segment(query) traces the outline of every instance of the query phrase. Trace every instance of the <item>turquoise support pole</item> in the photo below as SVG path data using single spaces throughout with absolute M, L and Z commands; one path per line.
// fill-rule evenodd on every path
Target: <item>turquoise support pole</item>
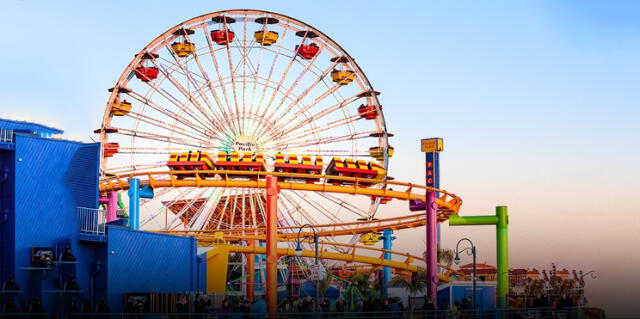
M 139 193 L 140 189 L 140 180 L 136 178 L 131 178 L 129 182 L 130 187 L 128 191 L 129 201 L 129 226 L 131 230 L 139 230 L 139 217 L 140 195 Z
M 392 242 L 395 238 L 393 235 L 393 230 L 389 229 L 385 229 L 383 232 L 383 248 L 386 250 L 392 250 Z M 384 294 L 386 297 L 387 293 L 387 283 L 391 280 L 392 276 L 392 271 L 391 267 L 385 266 L 383 269 L 383 274 Z M 389 252 L 384 252 L 384 260 L 391 260 L 393 255 Z
M 154 193 L 153 189 L 148 185 L 146 185 L 141 188 L 140 185 L 140 180 L 136 178 L 131 178 L 129 182 L 130 187 L 128 191 L 129 201 L 129 226 L 131 230 L 138 230 L 140 226 L 139 224 L 140 218 L 139 214 L 140 206 L 140 198 L 154 198 Z
M 496 225 L 496 243 L 497 265 L 497 306 L 500 308 L 508 308 L 507 297 L 509 293 L 509 261 L 508 238 L 508 215 L 506 206 L 496 206 L 496 215 L 492 216 L 465 216 L 451 215 L 449 218 L 449 226 L 456 226 L 489 225 Z

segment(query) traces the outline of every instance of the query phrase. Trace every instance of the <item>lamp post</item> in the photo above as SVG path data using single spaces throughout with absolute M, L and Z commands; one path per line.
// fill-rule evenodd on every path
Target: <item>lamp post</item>
M 310 224 L 303 224 L 298 230 L 298 234 L 296 242 L 297 243 L 295 251 L 296 256 L 301 257 L 303 254 L 303 250 L 301 244 L 300 238 L 300 234 L 304 227 L 308 227 L 312 229 L 313 233 L 313 237 L 315 252 L 315 266 L 317 271 L 316 276 L 316 296 L 315 309 L 316 315 L 319 311 L 319 304 L 320 300 L 319 297 L 319 293 L 320 285 L 319 287 L 320 275 L 319 261 L 318 250 L 318 236 L 315 228 Z
M 459 240 L 456 246 L 456 251 L 454 261 L 456 265 L 460 263 L 459 253 L 466 251 L 468 255 L 472 255 L 473 260 L 472 279 L 472 308 L 475 312 L 476 308 L 476 248 L 470 239 L 464 238 Z M 467 247 L 462 250 L 459 250 L 459 246 L 462 241 L 467 241 L 470 245 L 470 247 Z

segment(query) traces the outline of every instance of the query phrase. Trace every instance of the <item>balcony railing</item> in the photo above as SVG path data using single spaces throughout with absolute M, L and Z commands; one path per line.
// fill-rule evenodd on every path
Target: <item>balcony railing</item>
M 77 211 L 78 217 L 80 221 L 80 232 L 82 233 L 96 235 L 105 235 L 106 212 L 104 210 L 91 208 L 81 207 L 77 207 Z
M 13 130 L 3 129 L 5 128 L 0 128 L 0 143 L 13 143 Z

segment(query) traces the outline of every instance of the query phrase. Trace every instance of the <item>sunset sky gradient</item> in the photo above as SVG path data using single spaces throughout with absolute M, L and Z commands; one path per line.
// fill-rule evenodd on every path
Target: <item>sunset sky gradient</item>
M 640 246 L 637 237 L 640 227 L 640 85 L 640 1 L 348 1 L 61 1 L 5 0 L 0 15 L 0 22 L 5 38 L 0 55 L 0 117 L 37 121 L 64 129 L 67 137 L 89 142 L 101 119 L 110 88 L 137 51 L 160 33 L 186 19 L 209 12 L 239 8 L 262 9 L 282 13 L 304 21 L 331 36 L 354 57 L 380 94 L 395 151 L 389 172 L 399 180 L 423 183 L 424 155 L 420 153 L 419 139 L 436 136 L 444 138 L 445 149 L 441 156 L 441 187 L 463 197 L 462 215 L 493 214 L 495 205 L 509 205 L 511 266 L 549 268 L 554 261 L 560 268 L 596 270 L 599 278 L 587 281 L 591 305 L 605 307 L 610 315 L 640 314 L 640 304 L 629 296 L 640 291 Z M 471 238 L 478 246 L 479 260 L 495 264 L 495 232 L 493 227 L 455 228 L 442 224 L 443 246 L 452 248 L 461 237 Z M 421 254 L 424 229 L 399 233 L 395 248 Z M 395 201 L 385 207 L 380 216 L 406 215 L 408 203 Z

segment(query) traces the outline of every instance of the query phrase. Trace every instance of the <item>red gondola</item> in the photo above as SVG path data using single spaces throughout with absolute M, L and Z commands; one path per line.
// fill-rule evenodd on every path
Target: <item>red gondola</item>
M 312 43 L 308 44 L 296 45 L 296 52 L 298 55 L 304 59 L 309 60 L 316 56 L 320 49 L 315 43 Z
M 213 41 L 219 45 L 226 45 L 233 41 L 235 37 L 235 35 L 233 31 L 226 29 L 227 30 L 223 29 L 221 30 L 217 30 L 211 31 L 211 37 Z
M 159 71 L 157 67 L 152 67 L 140 66 L 135 69 L 135 76 L 139 79 L 144 82 L 148 82 L 157 78 L 159 73 Z
M 365 105 L 363 104 L 358 107 L 358 113 L 360 117 L 365 119 L 368 120 L 376 119 L 379 115 L 375 105 Z
M 118 153 L 119 149 L 119 143 L 106 143 L 104 147 L 104 157 L 111 157 L 117 153 Z

